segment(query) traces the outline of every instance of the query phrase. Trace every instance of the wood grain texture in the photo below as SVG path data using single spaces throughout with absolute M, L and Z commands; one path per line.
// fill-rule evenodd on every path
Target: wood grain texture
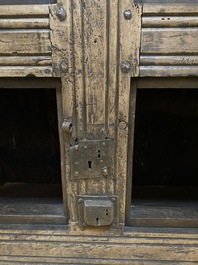
M 43 28 L 41 29 L 48 28 L 49 26 L 49 19 L 47 18 L 36 18 L 38 19 L 32 18 L 23 18 L 15 19 L 17 18 L 12 19 L 8 18 L 8 19 L 1 18 L 0 21 L 0 25 L 1 29 L 32 29 Z
M 48 5 L 41 5 L 43 6 L 35 5 L 2 5 L 0 9 L 0 17 L 9 17 L 7 18 L 14 17 L 48 17 L 49 13 L 49 9 Z
M 140 76 L 143 77 L 148 77 L 148 76 L 152 77 L 156 76 L 157 77 L 165 77 L 165 76 L 179 77 L 184 76 L 182 77 L 189 76 L 197 76 L 198 72 L 198 66 L 140 66 Z
M 165 4 L 159 3 L 145 3 L 143 6 L 143 13 L 147 15 L 150 14 L 159 14 L 157 15 L 166 14 L 173 14 L 178 15 L 183 14 L 181 15 L 187 14 L 187 15 L 191 14 L 195 14 L 198 13 L 198 9 L 197 5 L 191 2 L 189 3 L 182 3 L 178 1 L 177 3 L 163 3 Z
M 144 56 L 140 56 L 140 65 L 144 66 L 149 65 L 156 65 L 163 66 L 161 65 L 169 66 L 167 65 L 178 66 L 176 65 L 181 66 L 179 65 L 186 66 L 191 66 L 198 65 L 198 57 L 196 54 L 195 56 L 191 55 L 186 55 L 188 56 L 182 55 L 173 55 L 175 56 L 167 55 L 161 55 L 157 56 L 153 55 L 142 55 Z
M 140 76 L 197 76 L 197 57 L 198 51 L 197 47 L 198 35 L 197 27 L 198 19 L 198 9 L 192 3 L 164 4 L 162 5 L 145 3 L 143 7 L 142 27 L 140 59 Z
M 198 256 L 197 252 L 198 244 L 197 231 L 194 229 L 176 229 L 173 235 L 171 228 L 165 231 L 158 229 L 147 228 L 141 229 L 129 229 L 121 237 L 117 237 L 75 236 L 69 236 L 67 231 L 61 226 L 36 227 L 25 225 L 23 229 L 14 225 L 12 226 L 2 226 L 0 230 L 0 262 L 3 264 L 18 264 L 31 264 L 35 263 L 44 264 L 98 264 L 131 264 L 146 265 L 153 264 L 157 265 L 162 264 L 180 264 L 184 265 L 191 264 L 196 264 L 198 261 Z
M 0 65 L 1 69 L 0 76 L 3 77 L 10 77 L 8 76 L 17 77 L 33 76 L 42 77 L 52 77 L 51 39 L 50 41 L 49 18 L 49 9 L 47 5 L 39 6 L 26 6 L 20 5 L 18 6 L 1 6 L 0 13 Z
M 56 28 L 55 7 L 51 11 L 51 26 L 54 31 L 52 34 L 53 42 L 58 47 L 64 47 L 63 53 L 56 54 L 57 62 L 60 61 L 62 54 L 66 55 L 68 66 L 68 72 L 61 75 L 63 83 L 63 112 L 64 119 L 72 121 L 73 126 L 71 135 L 65 135 L 66 144 L 65 149 L 67 159 L 66 164 L 66 176 L 67 182 L 68 202 L 70 214 L 70 223 L 71 233 L 79 233 L 78 223 L 77 200 L 77 195 L 110 195 L 114 194 L 120 196 L 117 211 L 116 223 L 123 227 L 125 215 L 126 162 L 127 150 L 128 124 L 128 115 L 130 84 L 130 76 L 138 76 L 138 64 L 139 58 L 138 54 L 140 39 L 140 25 L 141 7 L 136 6 L 129 1 L 125 4 L 120 1 L 108 2 L 104 0 L 99 1 L 80 1 L 72 0 L 71 2 L 65 1 L 63 7 L 67 14 L 67 29 L 64 28 L 68 47 L 65 49 L 65 40 L 61 39 L 61 34 Z M 69 150 L 71 144 L 74 145 L 83 140 L 89 140 L 103 139 L 107 138 L 112 140 L 112 144 L 114 153 L 114 161 L 111 167 L 116 163 L 116 169 L 111 177 L 91 180 L 87 179 L 83 180 L 71 180 L 70 162 Z M 133 66 L 129 74 L 121 73 L 120 69 L 121 61 L 128 60 Z M 130 22 L 124 19 L 123 12 L 130 8 L 133 13 L 133 18 Z M 90 229 L 90 233 L 101 233 L 101 230 Z M 126 40 L 126 34 L 131 37 Z M 57 76 L 61 74 L 57 70 Z M 57 49 L 61 52 L 60 48 Z
M 139 53 L 140 39 L 141 15 L 142 9 L 141 5 L 133 5 L 130 0 L 129 1 L 121 2 L 120 11 L 120 64 L 124 61 L 129 61 L 132 66 L 131 70 L 128 74 L 124 73 L 120 73 L 118 99 L 117 127 L 118 129 L 116 136 L 117 149 L 116 150 L 116 160 L 117 184 L 117 192 L 120 196 L 118 215 L 119 215 L 120 222 L 125 222 L 126 192 L 127 160 L 128 142 L 129 116 L 129 107 L 131 98 L 130 97 L 131 81 L 130 76 L 134 77 L 139 75 L 139 68 L 137 67 L 139 64 Z M 125 20 L 123 14 L 125 10 L 131 10 L 133 15 L 133 20 Z M 133 99 L 135 102 L 136 98 Z
M 158 16 L 146 16 L 142 18 L 142 27 L 145 28 L 153 27 L 157 28 L 164 27 L 186 27 L 197 27 L 198 25 L 198 17 L 196 16 L 173 16 L 172 13 L 170 17 L 170 15 L 165 16 L 161 15 L 163 16 L 156 15 Z
M 40 66 L 42 67 L 36 66 L 38 67 L 30 66 L 0 66 L 0 77 L 38 77 L 52 77 L 52 67 L 50 66 Z
M 198 52 L 197 47 L 198 36 L 198 32 L 197 28 L 192 28 L 188 27 L 190 28 L 158 28 L 156 31 L 156 28 L 143 28 L 142 31 L 141 49 L 141 53 L 148 54 L 173 54 L 177 52 L 177 54 L 181 53 L 184 54 L 186 53 L 191 54 L 195 54 Z
M 51 53 L 50 44 L 50 34 L 49 30 L 41 30 L 37 29 L 39 30 L 1 30 L 0 33 L 0 48 L 1 54 L 49 54 Z

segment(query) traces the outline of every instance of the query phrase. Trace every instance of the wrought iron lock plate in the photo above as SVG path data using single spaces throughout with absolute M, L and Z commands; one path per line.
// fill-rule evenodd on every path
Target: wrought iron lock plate
M 104 140 L 94 140 L 82 141 L 77 145 L 70 147 L 71 165 L 71 179 L 81 179 L 102 178 L 113 178 L 113 170 L 112 159 L 113 155 L 112 148 L 112 142 L 108 138 Z
M 109 226 L 113 225 L 114 221 L 115 208 L 116 204 L 116 197 L 112 196 L 113 197 L 87 196 L 77 196 L 79 197 L 78 202 L 78 209 L 79 221 L 82 227 L 83 226 L 87 226 L 102 227 Z

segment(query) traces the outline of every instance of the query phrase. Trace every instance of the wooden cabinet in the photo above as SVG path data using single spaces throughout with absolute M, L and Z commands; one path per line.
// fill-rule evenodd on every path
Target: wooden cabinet
M 198 263 L 198 207 L 196 171 L 196 159 L 189 178 L 171 186 L 168 180 L 173 172 L 171 161 L 167 160 L 167 166 L 159 163 L 161 154 L 154 156 L 154 146 L 159 153 L 161 141 L 154 145 L 152 139 L 157 135 L 162 137 L 156 126 L 158 121 L 161 131 L 166 130 L 173 136 L 172 125 L 162 126 L 160 113 L 184 116 L 182 121 L 185 127 L 186 116 L 195 118 L 191 132 L 196 130 L 197 105 L 196 101 L 198 85 L 197 72 L 198 7 L 195 1 L 186 2 L 182 1 L 165 2 L 145 0 L 141 1 L 121 0 L 49 1 L 15 1 L 15 5 L 3 1 L 0 7 L 0 85 L 2 98 L 12 103 L 9 110 L 16 114 L 2 122 L 2 136 L 6 138 L 0 142 L 0 154 L 2 158 L 0 162 L 0 208 L 0 264 L 113 264 L 181 264 L 185 265 Z M 196 135 L 187 134 L 187 129 L 181 139 L 195 140 L 185 148 L 185 159 L 190 161 L 188 154 L 196 155 Z M 30 157 L 35 150 L 31 168 L 17 170 L 17 159 Z M 10 157 L 9 170 L 5 171 L 3 165 L 5 151 L 8 146 L 14 155 Z M 144 172 L 134 166 L 139 160 Z M 168 145 L 164 144 L 167 150 L 165 157 L 170 156 Z M 24 173 L 31 169 L 31 174 L 26 179 Z M 27 89 L 32 90 L 28 98 L 26 94 Z M 192 167 L 192 164 L 185 163 L 185 168 Z M 181 109 L 185 101 L 188 108 Z M 14 127 L 19 129 L 18 139 Z M 5 177 L 5 172 L 11 172 L 10 176 Z M 10 128 L 11 134 L 4 133 Z M 139 148 L 136 142 L 138 133 Z M 20 116 L 21 108 L 25 114 Z M 157 112 L 158 119 L 152 114 Z M 24 172 L 19 176 L 15 172 Z M 7 110 L 2 105 L 2 112 Z M 11 180 L 11 184 L 3 184 Z M 21 148 L 27 143 L 26 149 Z M 138 127 L 138 122 L 144 125 Z

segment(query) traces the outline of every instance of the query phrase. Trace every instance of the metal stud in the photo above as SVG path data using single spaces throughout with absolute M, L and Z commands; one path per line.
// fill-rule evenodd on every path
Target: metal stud
M 131 10 L 125 10 L 124 13 L 124 17 L 126 20 L 130 20 L 132 18 L 132 14 Z
M 63 7 L 61 7 L 56 11 L 56 15 L 60 21 L 62 21 L 66 20 L 67 15 L 66 12 Z
M 131 63 L 127 61 L 123 61 L 125 62 L 122 62 L 121 67 L 121 71 L 124 73 L 129 73 L 132 67 Z

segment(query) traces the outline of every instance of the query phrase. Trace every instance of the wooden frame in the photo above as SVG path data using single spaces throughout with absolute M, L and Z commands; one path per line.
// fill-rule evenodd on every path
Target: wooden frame
M 197 67 L 196 26 L 192 31 L 192 36 L 185 30 L 180 30 L 181 38 L 173 38 L 171 53 L 163 54 L 167 44 L 169 52 L 171 48 L 166 40 L 166 34 L 162 35 L 163 49 L 162 54 L 158 44 L 155 30 L 148 31 L 148 24 L 155 28 L 156 18 L 162 18 L 171 16 L 171 21 L 167 21 L 169 29 L 167 34 L 171 35 L 171 27 L 181 25 L 181 17 L 190 18 L 191 26 L 197 24 L 198 7 L 192 3 L 173 4 L 155 4 L 145 1 L 115 0 L 88 0 L 84 1 L 70 0 L 59 0 L 53 5 L 40 5 L 0 6 L 0 27 L 10 27 L 0 31 L 0 51 L 0 77 L 24 77 L 35 77 L 32 86 L 38 86 L 38 77 L 42 77 L 44 83 L 46 78 L 59 79 L 62 83 L 62 103 L 63 117 L 59 118 L 66 124 L 72 124 L 72 131 L 67 129 L 64 135 L 63 153 L 67 163 L 63 169 L 66 175 L 64 189 L 67 193 L 69 226 L 63 225 L 32 225 L 24 224 L 16 225 L 0 224 L 0 264 L 31 264 L 35 263 L 44 264 L 100 264 L 107 265 L 120 264 L 147 265 L 152 264 L 181 265 L 197 264 L 198 260 L 197 247 L 198 243 L 197 228 L 179 228 L 129 227 L 125 226 L 126 201 L 127 173 L 127 161 L 128 143 L 133 142 L 133 137 L 128 137 L 128 132 L 134 129 L 129 121 L 130 94 L 135 91 L 131 87 L 148 85 L 150 78 L 160 76 L 166 77 L 191 75 L 197 77 Z M 70 148 L 81 141 L 105 139 L 107 137 L 113 144 L 115 172 L 114 177 L 88 180 L 71 178 L 71 167 Z M 79 225 L 78 202 L 78 195 L 83 196 L 87 195 L 92 196 L 115 196 L 117 203 L 115 214 L 115 226 L 103 228 L 97 227 L 83 227 Z M 194 54 L 182 53 L 182 45 L 177 46 L 178 40 L 186 41 Z M 148 37 L 153 37 L 154 43 L 158 49 L 157 59 L 153 57 L 156 51 Z M 132 81 L 141 76 L 145 78 L 144 82 Z M 9 22 L 5 18 L 16 19 L 15 23 Z M 172 17 L 181 16 L 172 23 Z M 132 93 L 133 105 L 136 95 Z M 196 80 L 192 83 L 196 89 Z M 145 27 L 142 31 L 142 20 Z M 32 18 L 38 19 L 37 24 Z

